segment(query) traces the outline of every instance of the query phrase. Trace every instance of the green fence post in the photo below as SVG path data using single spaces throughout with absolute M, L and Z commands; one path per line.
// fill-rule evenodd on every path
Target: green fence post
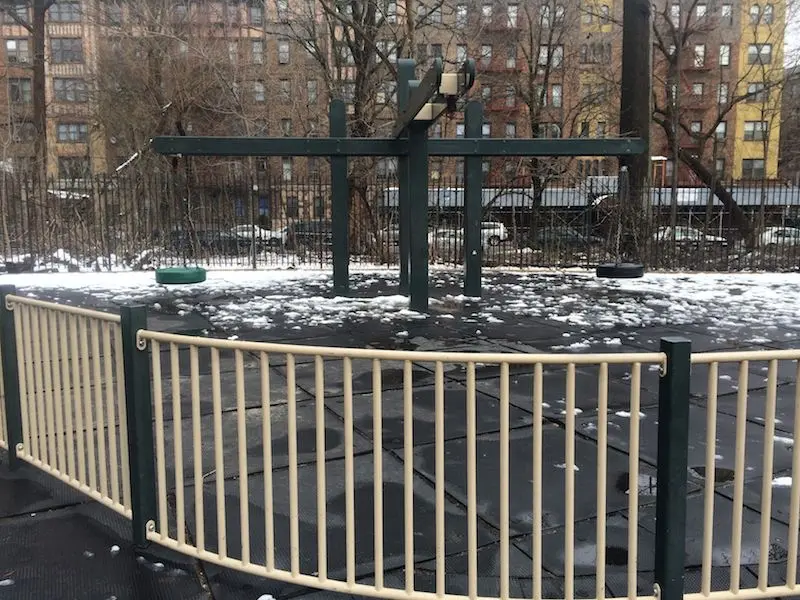
M 688 445 L 691 349 L 691 341 L 681 338 L 662 338 L 661 351 L 667 355 L 666 371 L 661 378 L 659 388 L 656 520 L 655 551 L 655 583 L 660 589 L 660 599 L 665 600 L 682 600 L 684 592 L 685 550 L 686 540 L 686 504 L 688 469 Z
M 149 521 L 155 522 L 157 511 L 151 388 L 150 355 L 145 344 L 139 344 L 137 332 L 147 328 L 147 314 L 146 307 L 141 305 L 121 306 L 121 318 L 125 388 L 125 399 L 128 434 L 128 442 L 133 530 L 133 538 L 136 545 L 142 548 L 148 544 L 146 536 Z
M 333 290 L 335 295 L 343 295 L 348 292 L 349 284 L 349 197 L 348 172 L 348 160 L 346 156 L 336 156 L 330 158 L 331 166 L 331 185 L 332 207 L 331 221 L 332 233 L 333 268 Z M 344 102 L 338 99 L 331 101 L 329 109 L 329 125 L 330 137 L 341 138 L 347 137 L 346 107 Z
M 464 199 L 464 222 L 465 234 L 464 239 L 465 265 L 464 296 L 481 297 L 482 242 L 481 238 L 482 204 L 482 169 L 480 156 L 469 156 L 464 159 L 465 176 Z M 481 103 L 476 101 L 472 101 L 467 104 L 465 112 L 465 133 L 467 138 L 478 138 L 482 136 L 483 114 L 483 107 Z
M 409 181 L 408 156 L 402 155 L 397 158 L 399 234 L 398 245 L 400 265 L 399 282 L 400 293 L 409 294 L 410 229 L 409 206 L 410 197 L 408 189 Z M 410 91 L 409 82 L 414 78 L 416 64 L 413 59 L 399 59 L 397 67 L 398 74 L 397 79 L 397 101 L 399 114 L 406 110 Z M 400 137 L 407 138 L 407 134 L 403 133 Z
M 409 215 L 410 225 L 409 230 L 411 268 L 410 273 L 410 310 L 424 313 L 428 311 L 429 300 L 428 229 L 429 194 L 428 187 L 428 158 L 427 125 L 412 123 L 409 128 L 408 191 L 410 198 Z
M 6 303 L 6 296 L 16 294 L 16 287 L 8 285 L 0 286 L 0 344 L 2 348 L 2 373 L 4 388 L 5 411 L 8 440 L 9 466 L 13 471 L 20 466 L 22 461 L 17 457 L 17 446 L 23 443 L 20 393 L 15 324 L 13 312 L 9 309 Z

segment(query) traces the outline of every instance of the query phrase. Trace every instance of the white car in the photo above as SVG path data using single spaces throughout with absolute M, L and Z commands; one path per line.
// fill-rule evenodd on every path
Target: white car
M 502 242 L 507 241 L 509 237 L 507 229 L 503 223 L 487 221 L 481 223 L 481 246 L 497 246 Z M 464 235 L 464 228 L 444 228 L 429 232 L 428 238 L 429 244 L 435 244 L 442 245 L 463 243 Z
M 761 234 L 758 239 L 759 246 L 775 246 L 779 245 L 792 246 L 800 245 L 800 229 L 792 227 L 767 227 Z
M 674 238 L 677 243 L 699 243 L 723 245 L 727 245 L 727 240 L 723 237 L 706 234 L 701 231 L 688 226 L 675 226 Z M 660 227 L 654 236 L 654 241 L 663 242 L 668 242 L 672 241 L 672 227 Z
M 260 242 L 264 243 L 270 246 L 279 247 L 285 246 L 287 241 L 287 229 L 275 230 L 264 229 L 256 225 L 240 225 L 231 229 L 231 232 L 244 239 L 250 240 L 254 237 Z

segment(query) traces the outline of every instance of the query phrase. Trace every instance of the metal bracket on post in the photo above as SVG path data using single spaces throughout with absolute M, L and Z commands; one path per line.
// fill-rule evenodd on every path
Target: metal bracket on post
M 332 211 L 331 215 L 333 262 L 333 291 L 335 295 L 346 295 L 349 288 L 349 196 L 348 173 L 348 160 L 346 156 L 331 157 L 331 181 Z M 343 101 L 336 99 L 331 101 L 329 109 L 329 122 L 330 136 L 344 138 L 347 134 L 346 107 Z
M 659 587 L 662 600 L 682 600 L 684 591 L 686 528 L 686 502 L 688 471 L 688 445 L 691 349 L 691 341 L 681 338 L 662 338 L 660 351 L 666 354 L 666 372 L 661 378 L 659 387 L 656 522 L 655 549 L 655 584 Z
M 482 245 L 481 240 L 482 200 L 482 176 L 481 159 L 478 155 L 465 158 L 464 217 L 465 236 L 464 253 L 465 276 L 464 281 L 464 295 L 470 297 L 481 297 L 481 291 Z M 465 135 L 472 138 L 478 138 L 482 136 L 483 107 L 480 102 L 473 101 L 468 103 L 465 112 Z
M 18 359 L 17 355 L 15 323 L 13 313 L 9 308 L 6 302 L 6 296 L 16 294 L 16 288 L 12 286 L 0 286 L 0 346 L 2 350 L 2 374 L 3 380 L 8 453 L 9 453 L 9 466 L 13 471 L 20 466 L 22 461 L 17 457 L 17 447 L 23 443 L 23 430 L 22 425 Z
M 125 390 L 125 405 L 127 421 L 133 537 L 135 545 L 141 548 L 148 546 L 147 533 L 149 522 L 157 522 L 157 505 L 153 429 L 150 358 L 147 346 L 141 347 L 138 341 L 138 332 L 147 328 L 147 313 L 145 305 L 121 306 L 121 320 Z
M 408 191 L 408 155 L 400 155 L 398 159 L 398 167 L 397 171 L 399 183 L 398 190 L 399 234 L 399 248 L 400 262 L 399 285 L 400 293 L 409 294 L 409 252 L 410 246 L 409 231 L 410 227 L 409 208 L 410 197 Z M 401 113 L 407 108 L 410 91 L 410 81 L 414 78 L 416 64 L 413 59 L 400 59 L 397 66 L 398 71 L 397 94 L 398 108 Z M 401 138 L 407 137 L 406 131 L 401 136 Z

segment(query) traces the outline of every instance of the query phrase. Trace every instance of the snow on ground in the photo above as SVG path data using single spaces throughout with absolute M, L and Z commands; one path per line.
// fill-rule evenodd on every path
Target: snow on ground
M 797 306 L 800 295 L 800 274 L 649 274 L 638 280 L 602 280 L 587 272 L 524 272 L 486 269 L 484 273 L 484 298 L 468 318 L 479 324 L 504 323 L 511 326 L 532 317 L 570 325 L 579 331 L 573 336 L 565 335 L 563 345 L 553 349 L 583 349 L 593 342 L 610 347 L 618 346 L 621 339 L 600 334 L 584 335 L 589 331 L 624 327 L 675 326 L 704 323 L 720 335 L 733 328 L 754 327 L 768 335 L 779 327 L 800 325 Z M 51 298 L 58 289 L 84 292 L 114 304 L 137 301 L 153 304 L 168 296 L 181 311 L 199 310 L 217 326 L 267 328 L 278 319 L 291 325 L 339 324 L 344 319 L 391 321 L 425 317 L 409 310 L 407 298 L 397 295 L 397 271 L 372 267 L 352 268 L 353 295 L 346 297 L 331 297 L 331 272 L 314 269 L 240 271 L 210 271 L 205 283 L 181 286 L 160 286 L 151 272 L 0 275 L 0 281 L 35 295 L 44 289 Z M 458 312 L 463 304 L 476 301 L 458 294 L 462 275 L 461 270 L 431 270 L 432 305 L 440 312 Z

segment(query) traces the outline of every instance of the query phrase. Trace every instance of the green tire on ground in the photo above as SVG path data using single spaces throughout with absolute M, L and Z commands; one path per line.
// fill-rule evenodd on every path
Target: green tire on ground
M 199 283 L 206 280 L 206 270 L 199 267 L 171 267 L 167 268 L 161 268 L 156 270 L 156 282 L 160 284 L 186 284 Z

